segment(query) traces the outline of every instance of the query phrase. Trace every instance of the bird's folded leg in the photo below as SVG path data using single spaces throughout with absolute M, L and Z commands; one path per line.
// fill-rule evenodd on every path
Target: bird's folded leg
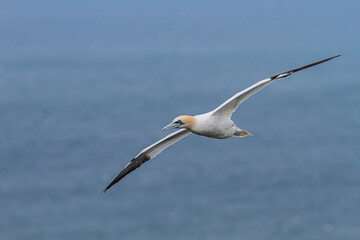
M 235 132 L 234 135 L 236 137 L 243 137 L 248 136 L 252 136 L 254 135 L 244 130 L 240 129 L 238 130 L 240 131 Z

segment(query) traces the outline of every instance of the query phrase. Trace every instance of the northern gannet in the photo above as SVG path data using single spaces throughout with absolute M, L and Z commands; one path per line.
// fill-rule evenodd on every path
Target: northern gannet
M 231 119 L 232 114 L 240 104 L 253 94 L 257 92 L 273 81 L 287 77 L 293 73 L 322 63 L 342 55 L 338 55 L 314 63 L 272 76 L 256 83 L 242 91 L 237 93 L 214 110 L 204 114 L 194 115 L 196 116 L 182 115 L 177 117 L 168 125 L 163 128 L 163 131 L 175 128 L 181 129 L 170 134 L 153 144 L 144 149 L 130 161 L 111 183 L 102 191 L 105 192 L 116 183 L 118 182 L 128 174 L 133 171 L 144 163 L 155 157 L 168 147 L 191 133 L 212 138 L 223 139 L 229 138 L 233 136 L 238 137 L 244 137 L 252 134 L 244 130 L 237 127 Z

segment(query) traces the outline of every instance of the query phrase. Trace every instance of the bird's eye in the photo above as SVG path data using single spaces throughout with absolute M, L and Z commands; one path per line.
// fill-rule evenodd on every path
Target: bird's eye
M 179 120 L 174 123 L 183 124 L 181 120 Z

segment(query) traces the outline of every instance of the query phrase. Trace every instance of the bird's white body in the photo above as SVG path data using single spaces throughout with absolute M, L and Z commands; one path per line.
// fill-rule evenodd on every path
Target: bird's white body
M 194 116 L 195 120 L 193 125 L 190 130 L 194 133 L 200 135 L 212 138 L 224 139 L 229 138 L 233 136 L 237 133 L 241 131 L 234 123 L 231 119 L 225 118 L 215 114 L 214 115 L 212 111 L 208 113 L 202 114 Z
M 212 138 L 223 139 L 229 138 L 233 136 L 240 137 L 251 135 L 250 133 L 237 127 L 231 119 L 232 114 L 240 104 L 246 100 L 249 97 L 260 90 L 273 81 L 287 77 L 293 73 L 333 59 L 341 55 L 322 60 L 305 66 L 288 71 L 271 77 L 258 82 L 242 91 L 239 92 L 212 111 L 207 113 L 194 116 L 183 115 L 176 118 L 162 130 L 167 130 L 173 128 L 181 128 L 181 129 L 168 135 L 162 139 L 144 149 L 132 160 L 124 168 L 118 175 L 104 190 L 105 192 L 113 185 L 119 181 L 128 174 L 140 166 L 145 162 L 155 157 L 168 147 L 191 133 Z

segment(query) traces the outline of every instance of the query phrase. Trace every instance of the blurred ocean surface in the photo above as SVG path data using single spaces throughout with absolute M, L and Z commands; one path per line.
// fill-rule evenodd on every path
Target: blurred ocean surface
M 78 45 L 65 47 L 62 51 L 68 54 L 60 57 L 53 50 L 61 42 L 53 39 L 48 45 L 45 39 L 39 50 L 49 54 L 32 58 L 32 51 L 16 55 L 9 54 L 18 45 L 9 43 L 9 51 L 4 46 L 0 72 L 0 239 L 275 239 L 360 239 L 360 83 L 356 66 L 357 57 L 348 49 L 340 52 L 330 45 L 322 51 L 310 54 L 317 46 L 304 45 L 289 53 L 274 54 L 281 46 L 263 54 L 256 43 L 239 52 L 202 46 L 200 51 L 185 50 L 167 51 L 174 46 L 165 45 L 152 52 L 131 51 L 121 54 L 103 52 L 100 58 L 79 56 Z M 233 116 L 233 121 L 240 127 L 253 133 L 253 137 L 219 140 L 190 135 L 129 175 L 105 194 L 99 193 L 140 150 L 169 133 L 160 130 L 177 115 L 186 114 L 192 115 L 210 111 L 237 92 L 269 76 L 344 52 L 349 54 L 299 73 L 270 85 L 244 102 Z M 37 49 L 35 43 L 27 48 L 20 44 L 21 49 Z M 224 45 L 232 49 L 232 45 L 225 41 Z

